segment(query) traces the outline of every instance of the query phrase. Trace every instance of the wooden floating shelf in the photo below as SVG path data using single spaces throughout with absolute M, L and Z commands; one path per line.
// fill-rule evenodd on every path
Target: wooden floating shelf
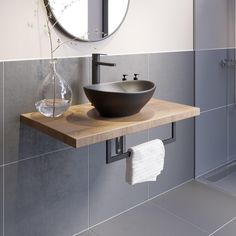
M 199 108 L 176 103 L 155 99 L 151 99 L 141 111 L 140 113 L 130 116 L 119 118 L 105 118 L 100 116 L 91 104 L 85 104 L 73 106 L 60 118 L 49 118 L 45 117 L 38 112 L 22 114 L 20 118 L 22 122 L 38 130 L 75 148 L 77 148 L 107 140 L 148 129 L 197 116 L 201 113 Z

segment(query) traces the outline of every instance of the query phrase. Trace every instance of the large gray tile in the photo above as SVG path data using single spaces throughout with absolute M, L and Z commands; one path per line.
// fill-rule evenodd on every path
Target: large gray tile
M 83 86 L 91 84 L 90 75 L 90 69 L 91 71 L 90 65 L 89 58 L 65 58 L 67 59 L 62 59 L 58 60 L 58 73 L 66 80 L 67 80 L 72 89 L 73 93 L 72 104 L 79 104 L 86 103 L 89 101 L 88 100 L 83 90 Z
M 229 138 L 228 142 L 229 148 L 229 154 L 228 161 L 230 161 L 236 159 L 236 105 L 232 105 L 227 108 L 228 112 L 228 138 Z
M 157 98 L 193 105 L 194 103 L 194 69 L 193 52 L 167 53 L 151 54 L 149 57 L 150 64 L 149 65 L 149 78 L 156 83 L 157 89 L 154 96 Z M 193 178 L 194 174 L 193 170 L 194 168 L 194 125 L 193 120 L 187 120 L 189 121 L 177 122 L 177 138 L 174 143 L 166 145 L 166 155 L 164 169 L 156 182 L 150 184 L 150 197 L 153 197 L 183 182 Z M 165 126 L 150 130 L 150 139 L 162 138 L 161 139 L 170 137 L 171 133 L 171 125 Z
M 150 197 L 153 197 L 178 185 L 194 177 L 194 120 L 190 119 L 185 121 L 177 122 L 176 131 L 176 141 L 173 143 L 165 145 L 166 152 L 164 168 L 161 174 L 158 178 L 156 182 L 150 183 L 150 187 L 149 191 L 150 193 Z M 159 128 L 150 130 L 150 139 L 162 138 L 167 138 L 171 137 L 171 126 L 167 124 L 161 131 Z
M 0 165 L 4 164 L 3 163 L 3 113 L 4 115 L 3 106 L 3 77 L 4 77 L 3 72 L 4 70 L 3 69 L 4 63 L 0 63 Z
M 228 79 L 227 81 L 228 76 L 228 72 L 229 68 L 221 66 L 220 61 L 228 58 L 227 54 L 227 50 L 209 50 L 207 51 L 200 51 L 195 53 L 196 57 L 195 62 L 195 71 L 196 89 L 195 93 L 196 99 L 196 105 L 201 108 L 201 111 L 203 111 L 223 106 L 227 104 L 227 94 L 228 90 L 227 87 Z
M 217 167 L 221 165 L 227 161 L 227 108 L 222 108 L 203 113 L 196 120 L 196 176 L 198 176 Z
M 89 171 L 90 177 L 90 181 L 89 185 L 90 189 L 90 226 L 94 225 L 100 222 L 142 202 L 148 199 L 148 184 L 146 183 L 131 186 L 125 182 L 126 161 L 122 160 L 106 165 L 106 150 L 105 143 L 100 143 L 95 145 L 90 146 L 89 155 L 90 153 L 90 167 Z M 128 145 L 135 145 L 147 141 L 147 132 L 141 132 L 131 136 L 130 134 L 128 137 Z
M 0 170 L 0 235 L 3 236 L 3 167 L 1 167 Z
M 195 181 L 190 181 L 192 182 L 186 184 L 159 197 L 151 201 L 158 206 L 166 209 L 176 215 L 188 221 L 206 231 L 210 233 L 214 232 L 218 228 L 236 216 L 236 198 L 223 192 L 219 191 L 215 189 Z
M 211 236 L 235 236 L 236 232 L 236 220 L 235 220 L 231 222 L 218 231 Z
M 31 236 L 59 236 L 64 236 L 73 235 L 87 228 L 88 228 L 88 148 L 82 148 L 77 150 L 73 149 L 49 154 L 42 157 L 19 162 L 15 164 L 10 164 L 5 167 L 5 193 L 5 235 L 12 236 L 20 235 Z
M 168 53 L 149 54 L 149 79 L 155 83 L 157 87 L 154 96 L 159 99 L 174 101 L 191 105 L 195 104 L 194 103 L 194 67 L 193 52 L 172 52 Z
M 5 112 L 4 116 L 5 120 L 5 129 L 4 133 L 5 143 L 5 163 L 7 163 L 37 155 L 58 149 L 66 147 L 65 145 L 27 126 L 20 124 L 19 117 L 21 113 L 36 111 L 35 110 L 34 104 L 37 98 L 37 91 L 43 79 L 47 73 L 47 63 L 44 61 L 25 61 L 21 62 L 9 62 L 5 63 Z M 12 102 L 13 100 L 18 102 Z
M 19 118 L 20 114 L 22 113 L 35 111 L 34 103 L 37 99 L 37 91 L 43 80 L 48 72 L 49 68 L 48 60 L 41 61 L 37 60 L 35 61 L 11 62 L 5 63 L 5 135 L 4 133 L 5 141 L 5 162 L 7 163 L 56 150 L 67 147 L 68 146 L 52 138 L 26 126 L 20 125 Z M 82 58 L 78 59 L 63 59 L 58 62 L 59 73 L 70 83 L 74 93 L 74 103 L 80 103 L 86 101 L 82 89 L 83 85 L 89 83 L 88 60 L 89 59 Z M 18 102 L 12 102 L 13 100 Z
M 195 7 L 194 6 L 195 14 L 195 49 L 221 48 L 232 47 L 235 45 L 234 38 L 235 27 L 234 12 L 234 0 L 198 0 L 194 1 Z
M 101 57 L 101 61 L 116 63 L 116 66 L 114 67 L 101 66 L 101 82 L 103 82 L 122 81 L 123 75 L 124 74 L 128 74 L 127 79 L 129 80 L 133 80 L 134 76 L 133 77 L 134 73 L 139 74 L 138 78 L 141 80 L 141 79 L 148 80 L 148 55 L 146 54 L 137 54 L 135 55 L 129 55 L 109 56 L 105 56 Z
M 118 236 L 145 236 L 143 235 L 152 236 L 189 236 L 204 236 L 208 235 L 207 233 L 202 231 L 196 227 L 178 218 L 162 209 L 155 206 L 149 203 L 140 206 L 109 221 L 102 224 L 102 225 L 97 226 L 92 230 L 99 236 L 111 236 L 109 235 Z

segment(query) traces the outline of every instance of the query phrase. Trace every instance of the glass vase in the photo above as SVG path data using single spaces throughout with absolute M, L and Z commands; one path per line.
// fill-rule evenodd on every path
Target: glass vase
M 58 117 L 62 115 L 70 106 L 72 101 L 72 91 L 68 83 L 57 73 L 56 66 L 57 62 L 56 60 L 52 60 L 51 62 L 50 60 L 50 71 L 49 73 L 44 80 L 40 88 L 39 89 L 38 96 L 38 100 L 35 104 L 36 109 L 42 114 L 47 117 Z

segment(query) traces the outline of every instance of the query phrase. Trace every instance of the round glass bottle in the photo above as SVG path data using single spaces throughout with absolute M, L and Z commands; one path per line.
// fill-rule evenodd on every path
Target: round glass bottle
M 38 100 L 35 104 L 36 109 L 42 114 L 47 117 L 58 117 L 62 115 L 70 106 L 72 101 L 72 91 L 68 83 L 57 73 L 56 68 L 57 61 L 56 60 L 52 60 L 51 62 L 50 60 L 50 71 L 49 73 L 44 80 L 39 90 L 38 95 Z

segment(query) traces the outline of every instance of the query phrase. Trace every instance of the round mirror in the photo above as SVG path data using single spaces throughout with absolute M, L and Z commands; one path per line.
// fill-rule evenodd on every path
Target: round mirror
M 51 12 L 50 16 L 52 16 L 53 21 L 57 22 L 57 26 L 65 33 L 71 37 L 80 40 L 90 42 L 98 41 L 104 39 L 108 37 L 112 34 L 119 28 L 123 21 L 126 15 L 128 8 L 129 4 L 129 0 L 46 0 L 47 9 Z

